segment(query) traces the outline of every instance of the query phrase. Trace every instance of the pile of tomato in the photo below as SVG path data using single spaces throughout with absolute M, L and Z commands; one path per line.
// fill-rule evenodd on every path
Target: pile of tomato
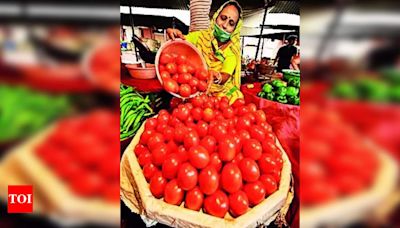
M 74 193 L 82 197 L 94 197 L 101 198 L 110 202 L 115 203 L 119 203 L 119 156 L 115 153 L 119 151 L 119 115 L 106 110 L 97 110 L 83 116 L 72 117 L 61 120 L 47 138 L 40 144 L 35 149 L 36 154 L 61 180 L 65 182 Z
M 203 92 L 207 90 L 208 86 L 208 81 L 210 77 L 208 71 L 202 67 L 196 66 L 190 63 L 190 60 L 184 55 L 178 55 L 174 53 L 162 53 L 159 59 L 159 73 L 162 81 L 163 86 L 165 90 L 171 93 L 178 94 L 182 97 L 186 98 L 198 92 Z
M 244 214 L 251 208 L 259 204 L 267 197 L 278 189 L 281 171 L 283 164 L 282 153 L 275 143 L 276 139 L 271 127 L 266 121 L 266 115 L 262 110 L 258 110 L 255 104 L 245 104 L 244 99 L 239 99 L 230 106 L 227 97 L 219 98 L 203 95 L 192 98 L 186 103 L 179 104 L 170 112 L 161 109 L 157 117 L 149 119 L 145 122 L 144 130 L 134 150 L 145 177 L 149 184 L 153 196 L 173 205 L 179 205 L 183 203 L 186 208 L 197 211 L 201 209 L 208 214 L 219 217 L 224 217 L 228 212 L 234 217 Z
M 300 181 L 300 200 L 303 206 L 314 206 L 333 201 L 339 198 L 356 194 L 368 189 L 373 182 L 378 168 L 378 163 L 377 156 L 372 148 L 365 145 L 363 138 L 359 135 L 348 125 L 332 110 L 328 110 L 312 105 L 302 106 L 301 119 L 302 122 L 301 133 L 302 140 L 300 146 L 301 158 Z

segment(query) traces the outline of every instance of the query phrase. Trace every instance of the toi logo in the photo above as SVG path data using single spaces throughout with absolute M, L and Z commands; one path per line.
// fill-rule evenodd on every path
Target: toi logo
M 25 186 L 8 186 L 8 213 L 32 213 L 33 211 L 33 187 L 29 185 Z

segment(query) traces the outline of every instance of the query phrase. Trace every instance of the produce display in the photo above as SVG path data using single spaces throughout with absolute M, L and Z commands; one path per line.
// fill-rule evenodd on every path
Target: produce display
M 144 97 L 133 89 L 132 87 L 121 85 L 120 88 L 120 141 L 130 137 L 134 135 L 141 125 L 146 118 L 154 114 L 153 110 L 151 106 L 152 100 L 148 94 Z
M 303 206 L 315 206 L 359 193 L 369 188 L 375 179 L 375 176 L 379 167 L 377 155 L 374 150 L 366 145 L 360 136 L 331 111 L 321 111 L 322 109 L 312 105 L 302 106 L 302 112 L 301 116 L 302 126 L 301 132 L 302 141 L 300 151 L 301 155 L 300 184 L 300 201 Z
M 278 189 L 283 162 L 281 150 L 275 144 L 276 139 L 271 127 L 266 121 L 266 115 L 262 110 L 258 110 L 255 104 L 246 104 L 242 98 L 230 105 L 227 97 L 218 98 L 201 95 L 193 98 L 187 102 L 178 104 L 171 112 L 162 109 L 156 117 L 148 119 L 144 125 L 144 130 L 140 137 L 139 143 L 135 146 L 134 151 L 153 196 L 173 205 L 183 205 L 187 208 L 196 211 L 202 210 L 204 212 L 217 217 L 224 217 L 229 213 L 232 217 L 237 217 L 245 213 L 251 208 L 257 205 Z
M 0 134 L 0 142 L 5 142 L 11 140 L 17 140 L 29 135 L 43 128 L 45 125 L 63 115 L 67 114 L 70 110 L 70 102 L 67 96 L 61 95 L 57 96 L 31 90 L 24 87 L 20 87 L 4 85 L 0 85 Z
M 283 104 L 287 104 L 300 105 L 300 77 L 290 77 L 286 82 L 276 79 L 274 80 L 270 83 L 265 83 L 262 88 L 262 91 L 258 93 L 258 96 L 269 100 L 279 102 Z
M 83 116 L 72 117 L 61 120 L 43 142 L 36 146 L 35 153 L 60 179 L 64 181 L 70 190 L 78 196 L 89 198 L 99 198 L 112 203 L 119 203 L 119 158 L 116 153 L 119 149 L 119 142 L 116 140 L 118 136 L 118 115 L 105 110 L 98 110 Z
M 208 71 L 202 67 L 196 66 L 190 63 L 190 59 L 187 59 L 187 56 L 183 55 L 178 55 L 174 53 L 162 53 L 159 60 L 159 71 L 163 86 L 165 90 L 175 95 L 177 94 L 184 98 L 187 98 L 199 92 L 204 92 L 208 89 L 208 85 L 210 76 Z

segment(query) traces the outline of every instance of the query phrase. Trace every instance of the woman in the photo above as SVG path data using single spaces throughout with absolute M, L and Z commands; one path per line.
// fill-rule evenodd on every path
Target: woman
M 243 98 L 243 95 L 240 91 L 241 65 L 240 35 L 240 31 L 242 24 L 242 11 L 240 6 L 236 1 L 232 0 L 223 4 L 214 15 L 207 30 L 191 32 L 185 37 L 182 32 L 176 29 L 168 29 L 167 32 L 168 36 L 172 39 L 179 38 L 185 39 L 195 45 L 203 55 L 209 69 L 213 71 L 214 80 L 209 92 L 217 96 L 226 96 L 230 99 L 230 103 L 232 103 L 238 98 Z

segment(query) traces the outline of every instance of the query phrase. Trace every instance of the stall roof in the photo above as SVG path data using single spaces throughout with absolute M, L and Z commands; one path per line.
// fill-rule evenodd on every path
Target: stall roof
M 125 14 L 121 14 L 121 25 L 125 25 L 130 26 L 131 24 L 131 19 L 133 19 L 134 25 L 134 26 L 138 26 L 155 27 L 161 29 L 171 28 L 174 21 L 177 29 L 181 30 L 184 34 L 188 33 L 188 31 L 189 27 L 184 24 L 183 22 L 178 19 L 174 17 L 155 16 L 151 15 L 139 15 L 131 14 L 133 15 Z

